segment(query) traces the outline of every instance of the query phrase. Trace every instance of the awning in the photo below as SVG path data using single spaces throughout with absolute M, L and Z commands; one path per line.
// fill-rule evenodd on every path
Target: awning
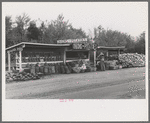
M 125 46 L 115 47 L 108 47 L 102 46 L 98 46 L 97 49 L 101 49 L 112 50 L 124 50 L 125 48 Z
M 55 47 L 53 48 L 57 47 L 55 48 L 62 47 L 68 47 L 71 45 L 69 44 L 51 44 L 37 43 L 25 42 L 21 42 L 21 43 L 11 46 L 5 49 L 8 50 L 21 46 L 28 47 L 44 47 L 42 48 L 51 47 Z

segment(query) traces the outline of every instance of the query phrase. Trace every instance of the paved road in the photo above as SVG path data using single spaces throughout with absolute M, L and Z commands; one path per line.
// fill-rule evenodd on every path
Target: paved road
M 133 68 L 114 70 L 108 70 L 103 72 L 101 71 L 84 73 L 76 74 L 65 74 L 53 75 L 43 79 L 30 81 L 16 82 L 6 84 L 6 98 L 9 99 L 135 99 L 133 98 L 144 99 L 145 97 L 145 69 L 144 67 L 141 67 L 137 68 Z

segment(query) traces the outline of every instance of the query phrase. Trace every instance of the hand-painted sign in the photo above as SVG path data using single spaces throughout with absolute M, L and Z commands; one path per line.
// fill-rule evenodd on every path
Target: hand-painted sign
M 98 45 L 95 43 L 89 44 L 91 43 L 74 43 L 73 45 L 72 43 L 72 48 L 75 49 L 84 49 L 88 50 L 92 49 L 96 49 Z
M 87 38 L 82 38 L 80 39 L 72 39 L 62 40 L 58 40 L 57 42 L 58 44 L 63 43 L 80 43 L 84 42 L 82 43 L 87 42 Z

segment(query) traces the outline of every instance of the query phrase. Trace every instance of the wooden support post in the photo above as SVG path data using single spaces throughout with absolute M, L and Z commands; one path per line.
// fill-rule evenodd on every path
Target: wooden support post
M 96 50 L 94 50 L 94 66 L 96 66 Z
M 8 55 L 8 70 L 10 73 L 11 69 L 11 64 L 10 53 L 11 52 L 7 51 Z
M 118 59 L 119 61 L 120 50 L 119 48 L 118 53 Z
M 120 53 L 120 49 L 118 49 L 118 57 Z
M 66 48 L 64 48 L 63 57 L 63 62 L 65 66 L 66 64 Z
M 19 63 L 19 59 L 18 52 L 20 51 L 16 51 L 16 70 L 20 69 L 19 68 L 19 64 L 17 63 Z
M 22 51 L 20 49 L 19 54 L 19 68 L 21 72 L 22 70 Z
M 15 54 L 16 65 L 17 63 L 17 57 L 18 59 L 17 55 L 17 51 Z
M 106 57 L 107 55 L 107 61 L 108 59 L 108 52 L 107 50 Z
M 90 62 L 90 51 L 88 51 L 88 58 Z

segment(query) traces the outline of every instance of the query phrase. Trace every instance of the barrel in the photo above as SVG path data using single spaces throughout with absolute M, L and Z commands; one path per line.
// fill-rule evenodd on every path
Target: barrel
M 55 64 L 55 73 L 59 74 L 57 73 L 59 73 L 58 70 L 58 64 Z
M 40 69 L 39 66 L 36 66 L 35 69 L 35 73 L 39 73 Z
M 52 74 L 55 74 L 55 67 L 52 63 Z
M 65 73 L 65 69 L 63 64 L 60 65 L 61 71 L 61 73 L 64 74 Z
M 31 65 L 30 69 L 30 73 L 34 74 L 35 76 L 35 66 L 33 65 Z
M 67 65 L 70 72 L 71 74 L 72 72 L 72 67 L 68 64 L 70 63 L 66 63 L 66 65 Z
M 44 67 L 42 66 L 40 66 L 39 71 L 42 73 L 44 73 Z
M 48 71 L 49 67 L 50 66 L 46 65 L 44 67 L 44 74 L 47 75 L 49 74 L 49 69 Z
M 58 66 L 58 73 L 61 73 L 61 67 L 59 63 Z
M 48 68 L 49 72 L 47 73 L 52 74 L 52 68 L 50 64 L 48 66 L 49 70 Z

